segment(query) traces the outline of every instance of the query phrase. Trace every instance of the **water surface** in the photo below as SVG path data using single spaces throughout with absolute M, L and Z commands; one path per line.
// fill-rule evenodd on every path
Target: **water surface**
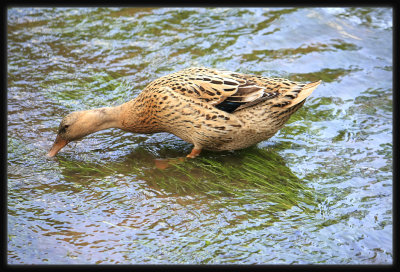
M 278 264 L 392 264 L 392 10 L 388 8 L 65 8 L 27 8 L 8 8 L 7 27 L 8 92 L 8 200 L 8 264 L 15 264 Z M 249 148 L 233 152 L 203 152 L 198 159 L 160 170 L 155 166 L 155 159 L 183 157 L 193 147 L 171 134 L 130 134 L 114 129 L 99 132 L 66 147 L 52 160 L 45 157 L 53 141 L 61 118 L 71 111 L 118 105 L 135 97 L 153 79 L 191 66 L 204 66 L 308 82 L 322 79 L 322 83 L 282 130 L 271 139 Z

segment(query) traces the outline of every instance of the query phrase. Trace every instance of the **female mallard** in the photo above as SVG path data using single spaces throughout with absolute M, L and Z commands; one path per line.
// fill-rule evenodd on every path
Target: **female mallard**
M 61 121 L 57 136 L 48 156 L 53 157 L 67 144 L 95 132 L 109 128 L 119 128 L 126 131 L 137 133 L 169 132 L 194 145 L 193 149 L 187 157 L 193 158 L 199 155 L 202 149 L 221 151 L 241 149 L 272 137 L 282 127 L 292 114 L 304 104 L 305 100 L 322 81 L 305 84 L 280 78 L 273 78 L 237 73 L 228 71 L 205 68 L 189 68 L 172 74 L 164 76 L 150 83 L 135 99 L 115 107 L 106 107 L 97 109 L 73 112 L 69 114 Z

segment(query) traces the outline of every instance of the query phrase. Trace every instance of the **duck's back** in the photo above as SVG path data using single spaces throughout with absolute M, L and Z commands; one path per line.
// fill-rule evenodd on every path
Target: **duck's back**
M 146 87 L 146 89 L 154 90 L 163 87 L 168 87 L 173 91 L 177 92 L 185 96 L 196 98 L 229 113 L 245 108 L 253 106 L 264 101 L 269 100 L 277 106 L 284 107 L 290 107 L 302 101 L 318 86 L 320 82 L 316 82 L 307 84 L 291 81 L 283 78 L 275 78 L 245 74 L 222 70 L 198 67 L 192 67 L 159 78 L 155 80 Z

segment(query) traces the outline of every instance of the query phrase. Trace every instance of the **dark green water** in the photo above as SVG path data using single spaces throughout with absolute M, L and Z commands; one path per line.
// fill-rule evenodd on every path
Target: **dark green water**
M 392 264 L 392 10 L 387 8 L 224 8 L 9 8 L 7 21 L 8 102 L 8 264 L 171 264 Z M 189 66 L 204 66 L 304 81 L 324 81 L 283 129 L 271 139 L 247 149 L 233 152 L 204 152 L 198 159 L 161 170 L 155 167 L 154 159 L 182 157 L 190 151 L 192 146 L 170 134 L 136 135 L 110 129 L 90 136 L 63 149 L 54 160 L 44 157 L 53 142 L 61 117 L 72 111 L 120 104 L 134 98 L 151 80 Z

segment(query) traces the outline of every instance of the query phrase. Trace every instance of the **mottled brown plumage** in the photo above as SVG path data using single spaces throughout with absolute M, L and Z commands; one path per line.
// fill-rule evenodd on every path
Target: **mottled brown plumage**
M 164 76 L 151 82 L 138 97 L 120 106 L 75 112 L 68 115 L 62 120 L 56 140 L 48 155 L 53 156 L 70 141 L 76 140 L 99 130 L 113 127 L 136 133 L 146 133 L 169 132 L 194 145 L 193 151 L 187 156 L 192 158 L 198 155 L 202 149 L 221 151 L 241 149 L 272 137 L 282 127 L 292 114 L 304 104 L 305 100 L 322 81 L 304 84 L 281 78 L 272 78 L 207 68 L 189 68 L 178 72 Z

